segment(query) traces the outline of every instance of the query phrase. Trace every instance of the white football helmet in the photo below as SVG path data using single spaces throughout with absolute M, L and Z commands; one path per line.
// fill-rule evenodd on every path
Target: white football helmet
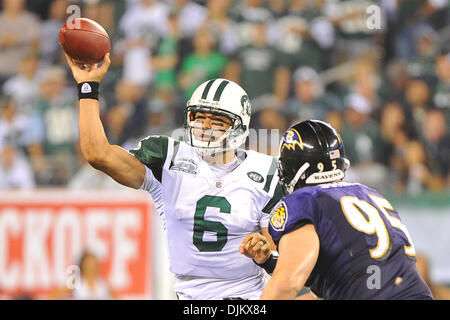
M 191 98 L 187 103 L 184 125 L 185 131 L 185 140 L 201 154 L 207 155 L 236 149 L 244 143 L 249 133 L 249 127 L 251 112 L 251 104 L 248 96 L 244 89 L 232 81 L 220 78 L 206 81 L 199 86 L 194 92 Z M 226 130 L 220 138 L 214 141 L 203 141 L 196 139 L 193 133 L 195 114 L 197 112 L 201 112 L 217 114 L 228 118 L 232 120 L 232 124 L 228 130 Z

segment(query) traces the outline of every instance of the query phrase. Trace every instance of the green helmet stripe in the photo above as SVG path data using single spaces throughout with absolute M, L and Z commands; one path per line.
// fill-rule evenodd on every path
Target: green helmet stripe
M 220 101 L 220 98 L 223 92 L 225 87 L 229 84 L 229 81 L 225 80 L 218 86 L 218 89 L 217 89 L 213 99 L 215 101 Z
M 213 83 L 216 79 L 213 79 L 209 81 L 206 86 L 204 90 L 201 98 L 204 99 L 206 99 L 210 89 Z

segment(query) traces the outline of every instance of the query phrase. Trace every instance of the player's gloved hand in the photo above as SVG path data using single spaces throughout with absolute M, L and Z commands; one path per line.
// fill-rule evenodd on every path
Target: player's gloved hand
M 244 255 L 252 259 L 259 264 L 263 264 L 270 257 L 271 253 L 271 249 L 267 240 L 264 236 L 259 233 L 251 233 L 246 236 L 242 241 L 239 248 L 239 252 Z
M 68 64 L 77 83 L 88 82 L 101 82 L 107 71 L 111 63 L 109 52 L 104 57 L 102 65 L 98 68 L 98 64 L 93 64 L 87 67 L 76 63 L 71 57 L 64 52 L 65 57 Z

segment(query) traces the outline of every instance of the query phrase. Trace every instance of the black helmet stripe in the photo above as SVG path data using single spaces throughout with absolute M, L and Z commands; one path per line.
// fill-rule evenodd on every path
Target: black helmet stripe
M 220 101 L 220 98 L 225 88 L 229 83 L 229 81 L 227 80 L 225 80 L 221 82 L 216 91 L 214 96 L 213 101 Z
M 217 79 L 213 79 L 209 81 L 205 87 L 205 88 L 202 94 L 202 99 L 206 99 L 210 89 L 212 85 Z
M 322 151 L 327 152 L 329 148 L 329 145 L 327 141 L 322 133 L 322 127 L 318 124 L 314 122 L 310 121 L 308 123 L 311 127 L 315 133 L 317 137 L 319 143 L 322 149 Z

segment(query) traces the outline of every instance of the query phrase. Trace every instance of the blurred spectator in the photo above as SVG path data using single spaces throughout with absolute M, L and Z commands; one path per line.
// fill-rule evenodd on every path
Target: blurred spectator
M 386 101 L 396 101 L 405 102 L 405 97 L 406 85 L 410 77 L 407 70 L 405 61 L 399 59 L 391 61 L 386 67 L 384 71 L 385 71 L 385 78 L 380 85 L 378 93 L 380 94 L 380 98 Z
M 34 188 L 35 184 L 32 169 L 26 158 L 19 152 L 15 146 L 11 145 L 5 145 L 0 152 L 0 190 L 26 190 Z
M 21 60 L 20 65 L 19 72 L 15 75 L 9 78 L 4 84 L 2 88 L 3 93 L 12 97 L 16 101 L 21 113 L 28 114 L 32 113 L 32 104 L 39 92 L 39 88 L 43 77 L 44 70 L 39 65 L 39 56 L 34 52 L 30 52 Z
M 424 11 L 421 11 L 421 7 L 426 3 L 422 0 L 415 0 L 413 1 L 402 1 L 398 2 L 398 5 L 394 30 L 395 34 L 394 40 L 395 54 L 398 57 L 407 59 L 415 55 L 416 53 L 415 39 L 417 30 L 425 26 L 429 26 L 423 15 Z
M 343 126 L 342 131 L 343 140 L 346 141 L 346 151 L 352 164 L 356 164 L 371 161 L 375 161 L 378 154 L 379 154 L 376 150 L 379 140 L 379 129 L 376 124 L 371 118 L 371 114 L 373 110 L 370 104 L 361 95 L 355 94 L 351 94 L 346 98 L 345 105 L 346 107 L 344 120 L 346 125 Z
M 422 133 L 423 131 L 423 144 L 427 153 L 428 165 L 431 172 L 442 177 L 447 183 L 450 182 L 450 134 L 446 120 L 441 110 L 437 109 L 432 109 L 427 112 L 423 124 Z
M 348 90 L 349 94 L 355 94 L 361 98 L 365 100 L 372 112 L 378 108 L 379 102 L 378 92 L 380 81 L 375 60 L 373 56 L 368 55 L 366 56 L 362 56 L 352 65 L 351 83 L 347 86 L 346 90 Z
M 290 85 L 290 75 L 288 69 L 284 66 L 280 64 L 280 53 L 278 49 L 268 43 L 267 34 L 267 21 L 262 20 L 253 22 L 251 32 L 251 43 L 239 48 L 236 53 L 232 62 L 227 68 L 226 77 L 241 84 L 245 88 L 251 99 L 254 107 L 258 108 L 271 107 L 284 104 L 288 96 Z
M 249 149 L 253 150 L 274 156 L 278 156 L 279 150 L 279 142 L 284 131 L 288 128 L 288 123 L 284 113 L 272 108 L 263 108 L 253 114 L 250 125 L 251 129 L 248 141 Z
M 97 22 L 110 34 L 115 30 L 115 23 L 114 18 L 115 4 L 119 4 L 121 1 L 107 0 L 89 0 L 83 2 L 82 16 L 93 20 Z
M 116 98 L 115 105 L 109 109 L 105 115 L 105 131 L 108 136 L 109 141 L 113 144 L 122 145 L 130 139 L 135 139 L 139 137 L 145 125 L 146 104 L 144 97 L 144 88 L 134 83 L 123 79 L 116 85 L 115 92 L 115 96 Z
M 147 121 L 145 127 L 143 131 L 142 136 L 157 135 L 166 135 L 171 136 L 172 132 L 175 128 L 174 117 L 170 115 L 173 111 L 162 96 L 164 93 L 160 91 L 158 95 L 157 93 L 149 102 L 147 106 L 147 110 L 146 117 Z
M 381 138 L 379 128 L 376 122 L 370 117 L 373 110 L 370 104 L 361 95 L 355 94 L 351 94 L 346 98 L 345 105 L 346 107 L 344 119 L 344 123 L 341 130 L 342 137 L 346 144 L 346 154 L 351 163 L 351 166 L 348 172 L 348 181 L 365 181 L 363 183 L 374 187 L 385 188 L 387 173 L 387 169 L 380 163 L 379 159 L 384 156 L 381 152 Z
M 287 14 L 288 6 L 288 1 L 284 0 L 268 0 L 268 6 L 272 13 L 275 18 L 279 18 L 282 17 Z
M 38 15 L 41 20 L 43 20 L 48 19 L 49 15 L 49 12 L 51 4 L 54 0 L 26 0 L 26 7 L 29 11 L 34 13 Z
M 44 173 L 39 173 L 37 176 L 38 184 L 63 185 L 67 182 L 71 174 L 75 172 L 80 162 L 83 162 L 79 148 L 78 139 L 78 131 L 77 120 L 78 116 L 74 101 L 76 101 L 72 91 L 67 91 L 66 86 L 66 77 L 65 70 L 61 67 L 56 66 L 49 69 L 41 84 L 39 97 L 35 102 L 33 108 L 35 117 L 39 117 L 40 121 L 40 127 L 43 132 L 42 148 L 48 159 L 47 167 Z
M 233 20 L 241 24 L 243 28 L 242 31 L 245 35 L 245 23 L 252 23 L 256 21 L 267 21 L 272 20 L 273 16 L 270 10 L 264 6 L 264 0 L 244 0 L 235 3 L 237 4 L 231 10 L 230 14 Z
M 228 17 L 228 12 L 231 5 L 231 0 L 211 0 L 207 2 L 208 16 L 207 20 L 205 22 L 214 35 L 218 42 L 219 46 L 218 48 L 222 53 L 230 55 L 234 53 L 240 44 L 240 40 L 238 32 L 238 25 Z
M 215 50 L 216 46 L 216 42 L 211 31 L 204 26 L 197 33 L 193 39 L 194 52 L 190 54 L 182 61 L 178 81 L 179 85 L 183 92 L 183 95 L 186 101 L 189 100 L 196 87 L 208 79 L 222 77 L 224 69 L 228 62 L 226 56 Z
M 369 6 L 376 3 L 375 1 L 367 0 L 349 0 L 347 1 L 327 1 L 323 8 L 324 13 L 335 28 L 336 32 L 336 41 L 333 54 L 334 55 L 333 62 L 337 64 L 353 60 L 368 52 L 376 50 L 374 34 L 375 35 L 384 29 L 369 28 L 367 22 L 368 17 L 366 11 Z
M 164 37 L 168 32 L 168 23 L 167 18 L 169 13 L 169 9 L 167 5 L 161 2 L 154 0 L 141 0 L 138 5 L 130 7 L 124 14 L 119 24 L 119 27 L 124 36 L 124 40 L 116 46 L 115 52 L 123 56 L 123 79 L 133 82 L 139 85 L 148 85 L 152 80 L 154 75 L 149 63 L 152 53 L 161 37 Z
M 324 121 L 332 125 L 332 127 L 336 129 L 339 133 L 340 132 L 342 131 L 343 123 L 343 118 L 341 112 L 335 111 L 329 111 Z
M 411 126 L 403 107 L 398 102 L 388 102 L 382 109 L 380 121 L 380 130 L 382 142 L 381 146 L 383 149 L 382 153 L 384 156 L 379 158 L 379 161 L 388 166 L 392 165 L 391 158 L 396 148 L 401 147 L 403 142 L 403 136 L 408 140 L 417 136 L 413 126 Z
M 155 72 L 155 78 L 153 82 L 153 87 L 157 89 L 163 88 L 170 90 L 177 90 L 177 68 L 180 62 L 180 50 L 183 45 L 182 42 L 177 21 L 177 16 L 173 13 L 171 13 L 168 18 L 168 35 L 162 38 L 155 51 L 155 55 L 151 59 L 151 67 Z
M 308 119 L 325 120 L 327 113 L 334 110 L 341 111 L 342 107 L 342 104 L 337 97 L 330 93 L 325 92 L 319 76 L 314 69 L 305 66 L 300 68 L 294 72 L 293 76 L 295 97 L 287 102 L 286 107 L 289 114 L 290 122 L 291 123 Z
M 390 186 L 385 190 L 392 190 L 393 193 L 400 194 L 406 194 L 406 182 L 408 178 L 408 169 L 404 160 L 405 156 L 405 151 L 410 140 L 407 135 L 403 130 L 396 130 L 395 134 L 390 142 L 392 143 L 392 151 L 389 160 L 391 165 L 390 169 L 390 174 L 388 178 L 390 182 Z
M 167 18 L 169 11 L 168 5 L 156 0 L 139 0 L 138 4 L 129 8 L 123 15 L 119 24 L 120 30 L 124 35 L 127 40 L 134 41 L 147 41 L 150 45 L 155 44 L 159 37 L 165 35 L 167 31 Z M 128 45 L 132 46 L 133 42 Z
M 7 78 L 16 74 L 19 70 L 20 62 L 26 54 L 32 50 L 37 50 L 39 46 L 39 37 L 40 23 L 37 17 L 33 14 L 25 10 L 25 0 L 2 0 L 3 9 L 0 13 L 0 87 Z
M 428 19 L 435 30 L 438 30 L 447 26 L 450 25 L 450 3 L 446 0 L 427 0 L 424 6 Z
M 434 73 L 434 61 L 437 54 L 438 48 L 438 41 L 436 32 L 432 28 L 428 26 L 423 26 L 418 28 L 414 36 L 414 44 L 416 53 L 412 57 L 408 58 L 407 68 L 409 73 L 411 77 L 419 77 L 424 78 L 431 79 Z
M 273 15 L 271 11 L 264 6 L 264 0 L 244 0 L 242 1 L 234 1 L 233 5 L 230 10 L 229 13 L 231 19 L 236 22 L 238 30 L 237 36 L 238 34 L 240 46 L 245 46 L 251 43 L 254 36 L 254 23 L 261 23 L 261 21 L 265 21 L 269 29 L 273 24 Z
M 91 252 L 85 251 L 82 255 L 78 264 L 80 275 L 79 281 L 75 281 L 72 288 L 65 287 L 54 291 L 50 294 L 50 299 L 62 299 L 85 300 L 103 300 L 118 299 L 117 295 L 103 275 L 100 268 L 98 257 Z
M 98 300 L 117 299 L 117 295 L 110 286 L 107 281 L 101 273 L 99 262 L 97 256 L 89 252 L 84 252 L 79 262 L 81 281 L 80 286 L 76 286 L 72 292 L 72 298 L 76 300 Z
M 426 112 L 431 107 L 430 102 L 430 89 L 426 83 L 421 80 L 418 79 L 414 80 L 410 80 L 406 85 L 406 93 L 405 91 L 406 102 L 409 109 L 408 112 L 412 114 L 413 122 L 411 125 L 415 126 L 417 129 L 422 127 Z
M 450 300 L 450 288 L 442 284 L 436 283 L 430 280 L 430 265 L 429 260 L 425 254 L 419 253 L 416 256 L 416 265 L 419 272 L 423 279 L 426 283 L 430 289 L 432 293 L 433 299 L 438 300 Z
M 405 188 L 406 193 L 412 196 L 416 196 L 423 193 L 427 189 L 438 191 L 443 189 L 444 181 L 442 177 L 431 172 L 427 166 L 427 157 L 424 146 L 418 141 L 409 141 L 406 145 L 403 159 L 406 165 L 407 172 L 408 176 L 405 184 L 406 190 Z
M 50 6 L 49 15 L 48 19 L 43 21 L 40 30 L 40 54 L 44 63 L 51 65 L 57 62 L 59 58 L 61 51 L 60 46 L 58 41 L 54 41 L 58 38 L 60 28 L 64 24 L 67 17 L 67 13 L 66 12 L 67 8 L 70 4 L 68 0 L 54 0 Z
M 172 0 L 172 10 L 176 12 L 177 16 L 178 27 L 182 38 L 192 38 L 197 32 L 200 28 L 207 17 L 208 13 L 206 8 L 190 0 Z
M 394 192 L 403 192 L 405 189 L 406 180 L 408 179 L 408 171 L 404 160 L 405 150 L 409 141 L 417 136 L 414 126 L 409 125 L 411 122 L 408 118 L 402 105 L 396 102 L 389 102 L 383 106 L 380 118 L 380 127 L 381 139 L 379 149 L 382 156 L 378 158 L 378 161 L 384 165 L 390 168 L 390 174 L 388 180 L 391 184 L 387 190 Z
M 322 5 L 321 1 L 307 2 L 303 0 L 290 1 L 288 14 L 279 18 L 270 34 L 273 43 L 277 45 L 283 53 L 286 65 L 288 65 L 290 70 L 294 70 L 301 66 L 305 65 L 321 71 L 326 64 L 325 57 L 325 52 L 334 45 L 335 37 L 334 27 L 328 19 L 320 10 Z
M 39 130 L 38 119 L 33 117 L 19 112 L 17 104 L 12 97 L 5 97 L 0 100 L 0 152 L 5 145 L 14 145 L 30 157 L 34 165 L 42 167 L 42 160 L 43 152 L 40 148 L 40 144 L 43 138 L 42 132 Z
M 435 106 L 443 110 L 447 118 L 447 122 L 450 126 L 450 53 L 446 53 L 438 56 L 435 63 L 435 70 L 438 80 L 436 87 L 434 91 L 433 100 Z

